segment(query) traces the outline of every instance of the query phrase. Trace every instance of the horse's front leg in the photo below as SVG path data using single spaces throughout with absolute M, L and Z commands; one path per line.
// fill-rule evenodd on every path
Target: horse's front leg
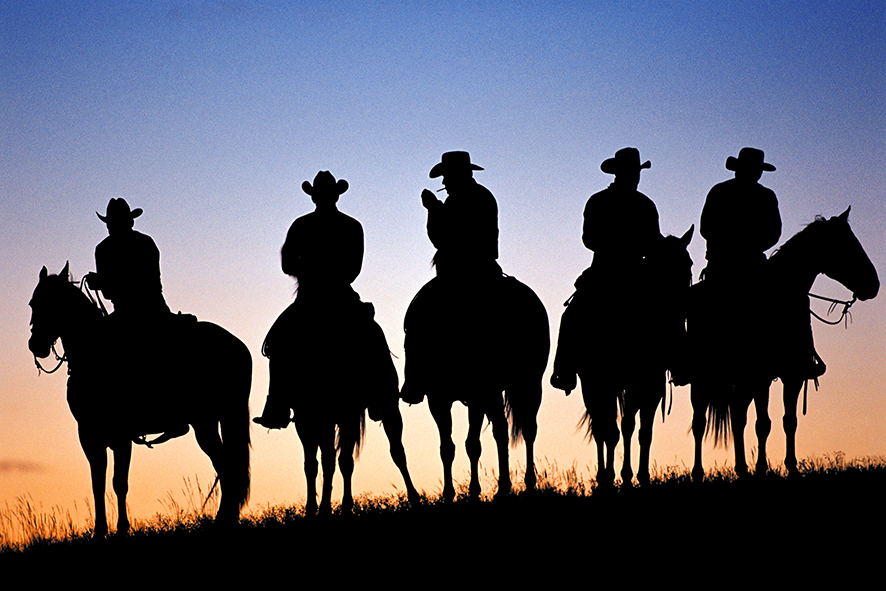
M 112 480 L 112 484 L 117 498 L 118 510 L 117 535 L 128 535 L 130 528 L 126 500 L 128 492 L 128 478 L 131 460 L 132 445 L 129 440 L 122 441 L 113 448 L 114 456 L 114 475 Z
M 81 445 L 89 463 L 95 511 L 94 538 L 104 538 L 108 532 L 105 502 L 105 483 L 107 471 L 107 447 L 93 440 L 92 434 L 81 427 L 78 432 Z
M 622 418 L 621 425 L 622 439 L 624 447 L 623 450 L 624 457 L 623 462 L 623 466 L 621 471 L 622 485 L 630 487 L 632 485 L 633 473 L 631 465 L 632 445 L 632 438 L 636 425 L 636 411 L 633 407 L 630 402 L 626 402 L 626 408 Z M 633 395 L 628 392 L 627 396 Z
M 802 388 L 802 380 L 783 380 L 783 393 L 784 411 L 783 424 L 785 435 L 785 440 L 786 447 L 784 464 L 789 476 L 794 476 L 798 474 L 796 452 L 796 434 L 798 425 L 797 410 L 797 406 L 801 388 Z
M 763 382 L 756 389 L 756 394 L 754 400 L 757 418 L 755 428 L 758 444 L 758 454 L 755 472 L 756 475 L 761 476 L 767 474 L 769 468 L 767 456 L 767 445 L 768 437 L 771 431 L 771 421 L 768 410 L 769 402 L 769 382 Z
M 437 425 L 440 439 L 440 453 L 444 472 L 442 498 L 446 501 L 453 501 L 455 497 L 455 492 L 452 481 L 452 467 L 455 455 L 455 447 L 451 435 L 452 430 L 451 403 L 441 401 L 438 396 L 428 395 L 428 401 L 430 410 Z

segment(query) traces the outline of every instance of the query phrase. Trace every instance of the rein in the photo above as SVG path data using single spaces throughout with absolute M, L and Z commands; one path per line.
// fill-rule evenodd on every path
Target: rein
M 38 376 L 41 371 L 48 374 L 51 374 L 57 371 L 67 360 L 65 356 L 60 356 L 57 352 L 55 348 L 55 342 L 51 347 L 51 351 L 55 356 L 58 363 L 53 369 L 49 370 L 43 367 L 36 355 L 34 355 L 35 364 L 38 369 Z
M 824 301 L 831 302 L 826 315 L 830 315 L 839 305 L 843 305 L 843 309 L 839 319 L 833 321 L 827 320 L 819 315 L 810 308 L 810 313 L 821 322 L 828 325 L 836 325 L 845 321 L 847 327 L 852 318 L 849 309 L 858 299 L 854 297 L 850 300 L 839 300 L 809 293 L 809 297 Z
M 78 282 L 73 280 L 72 283 L 80 289 L 87 297 L 92 304 L 100 309 L 103 317 L 107 317 L 109 314 L 102 300 L 99 290 L 94 290 L 90 291 L 85 277 Z

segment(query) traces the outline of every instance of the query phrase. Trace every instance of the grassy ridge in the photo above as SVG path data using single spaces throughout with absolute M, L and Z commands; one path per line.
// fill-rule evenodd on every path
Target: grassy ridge
M 516 583 L 545 569 L 549 585 L 570 569 L 586 571 L 586 576 L 620 567 L 630 577 L 649 576 L 651 581 L 669 576 L 752 576 L 761 567 L 766 577 L 814 580 L 838 569 L 852 577 L 873 573 L 886 549 L 882 540 L 886 486 L 886 459 L 876 458 L 846 461 L 841 456 L 803 463 L 800 477 L 789 479 L 777 474 L 738 481 L 727 471 L 709 476 L 703 483 L 692 483 L 687 471 L 664 471 L 646 488 L 599 489 L 566 475 L 544 474 L 539 490 L 492 501 L 471 501 L 462 497 L 450 505 L 433 499 L 412 508 L 401 497 L 359 497 L 354 514 L 305 519 L 302 507 L 277 507 L 244 517 L 237 530 L 218 530 L 210 518 L 196 512 L 137 526 L 131 536 L 94 542 L 82 531 L 62 541 L 35 540 L 20 549 L 6 548 L 0 555 L 0 572 L 34 572 L 52 564 L 54 573 L 101 571 L 127 573 L 138 580 L 223 581 L 239 572 L 256 572 L 258 583 L 301 570 L 327 570 L 337 577 L 371 577 L 405 568 L 412 574 L 459 583 L 474 572 L 497 577 L 503 572 Z M 646 566 L 652 559 L 674 571 L 649 571 Z

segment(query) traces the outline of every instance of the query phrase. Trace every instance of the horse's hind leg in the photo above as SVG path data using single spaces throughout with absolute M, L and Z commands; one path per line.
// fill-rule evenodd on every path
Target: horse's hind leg
M 114 454 L 114 472 L 112 483 L 117 499 L 118 509 L 117 535 L 128 535 L 130 528 L 126 499 L 128 492 L 128 479 L 131 460 L 132 443 L 128 440 L 124 440 L 113 448 Z
M 632 485 L 633 473 L 631 465 L 632 445 L 632 441 L 633 433 L 636 427 L 636 411 L 627 401 L 621 423 L 621 433 L 623 444 L 623 448 L 624 458 L 621 472 L 622 484 L 628 487 Z M 626 398 L 632 395 L 628 394 Z
M 297 421 L 295 426 L 302 444 L 304 460 L 304 470 L 306 481 L 306 494 L 305 515 L 308 517 L 314 516 L 318 509 L 316 484 L 319 466 L 317 458 L 318 450 L 320 446 L 316 436 L 317 425 L 312 423 L 305 425 L 302 421 Z
M 783 424 L 785 435 L 785 443 L 786 447 L 784 464 L 789 476 L 793 476 L 798 474 L 796 452 L 796 435 L 798 423 L 797 414 L 797 407 L 800 391 L 802 384 L 801 380 L 783 380 L 783 393 L 784 411 Z
M 382 422 L 389 444 L 391 456 L 395 464 L 403 477 L 409 502 L 415 504 L 419 502 L 420 496 L 413 484 L 412 480 L 408 471 L 405 450 L 402 441 L 403 424 L 402 417 L 397 407 L 393 407 Z
M 650 381 L 644 389 L 647 393 L 639 410 L 640 416 L 640 429 L 638 435 L 640 454 L 637 476 L 640 485 L 648 485 L 650 481 L 650 459 L 653 430 L 659 403 L 665 404 L 666 386 L 660 376 L 650 376 Z
M 510 493 L 511 487 L 508 452 L 509 438 L 507 417 L 506 419 L 500 395 L 495 397 L 496 401 L 491 403 L 485 413 L 481 412 L 477 418 L 471 417 L 470 426 L 471 431 L 476 427 L 476 462 L 472 456 L 472 487 L 475 480 L 473 475 L 478 467 L 480 452 L 480 431 L 483 421 L 483 414 L 491 420 L 493 431 L 493 436 L 497 446 L 499 475 L 497 497 L 503 497 Z
M 730 415 L 735 457 L 735 472 L 738 477 L 743 477 L 747 475 L 748 471 L 745 450 L 744 432 L 747 422 L 747 415 L 751 400 L 749 396 L 742 395 L 739 397 L 734 397 L 730 410 Z
M 233 494 L 233 487 L 228 487 L 232 483 L 228 468 L 224 460 L 225 454 L 225 449 L 220 436 L 218 423 L 211 421 L 194 424 L 194 432 L 198 445 L 209 458 L 218 478 L 221 488 L 221 499 L 216 519 L 221 523 L 236 524 L 239 520 L 239 505 Z
M 768 437 L 771 431 L 771 422 L 768 411 L 769 397 L 769 388 L 768 383 L 761 383 L 754 399 L 757 418 L 755 428 L 758 444 L 758 454 L 755 475 L 764 475 L 768 472 L 767 443 Z
M 537 435 L 538 430 L 536 416 L 533 414 L 530 419 L 524 423 L 522 431 L 524 443 L 526 450 L 526 470 L 524 482 L 527 491 L 534 490 L 537 483 L 537 477 L 534 462 L 534 445 Z
M 327 514 L 331 513 L 331 502 L 336 461 L 336 450 L 334 433 L 334 429 L 330 432 L 330 436 L 323 439 L 320 444 L 320 450 L 322 470 L 322 481 L 321 498 L 318 512 L 321 514 Z

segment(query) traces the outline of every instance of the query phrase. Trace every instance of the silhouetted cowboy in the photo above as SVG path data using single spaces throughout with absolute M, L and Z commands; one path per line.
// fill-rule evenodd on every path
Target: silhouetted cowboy
M 741 149 L 738 158 L 728 157 L 725 165 L 727 169 L 735 172 L 735 178 L 716 185 L 709 192 L 701 215 L 700 232 L 707 242 L 706 258 L 708 263 L 704 273 L 706 278 L 727 273 L 759 272 L 765 257 L 764 252 L 776 244 L 781 234 L 781 220 L 776 196 L 774 192 L 758 183 L 762 173 L 775 171 L 775 166 L 765 162 L 763 150 L 746 147 Z
M 110 356 L 119 355 L 126 343 L 127 353 L 157 361 L 161 358 L 183 359 L 185 352 L 180 349 L 187 341 L 174 330 L 173 319 L 178 317 L 172 314 L 163 297 L 160 270 L 160 253 L 152 238 L 133 229 L 134 220 L 143 213 L 142 209 L 131 210 L 124 198 L 111 198 L 104 215 L 96 214 L 106 224 L 109 234 L 95 249 L 96 272 L 88 273 L 85 279 L 90 287 L 100 291 L 114 304 L 114 309 L 105 323 L 103 336 Z M 149 442 L 146 438 L 134 439 L 136 443 L 149 445 L 158 444 L 187 433 L 190 429 L 188 423 L 168 424 L 166 405 L 171 402 L 161 393 L 155 398 L 129 401 L 150 417 L 145 424 L 146 429 L 160 428 L 165 430 L 162 435 Z M 110 361 L 107 372 L 113 375 L 115 362 Z M 195 319 L 187 316 L 189 323 Z
M 469 153 L 462 150 L 443 153 L 440 162 L 432 167 L 429 178 L 441 178 L 448 197 L 442 202 L 430 190 L 424 189 L 421 195 L 422 203 L 428 212 L 427 229 L 429 239 L 437 249 L 434 259 L 437 275 L 415 298 L 404 324 L 413 326 L 406 336 L 406 347 L 412 352 L 406 365 L 406 381 L 401 392 L 402 399 L 412 405 L 424 399 L 424 380 L 429 374 L 428 365 L 435 356 L 434 349 L 442 332 L 447 332 L 453 325 L 468 326 L 490 322 L 489 310 L 477 302 L 474 294 L 482 293 L 485 301 L 493 303 L 499 295 L 498 290 L 503 274 L 498 262 L 498 238 L 497 203 L 492 193 L 473 178 L 473 172 L 484 169 L 471 162 Z
M 498 240 L 497 203 L 492 193 L 473 178 L 473 172 L 484 169 L 471 162 L 469 152 L 454 151 L 442 154 L 441 162 L 432 167 L 429 176 L 435 178 L 441 177 L 448 196 L 443 203 L 430 191 L 425 189 L 421 196 L 423 205 L 428 211 L 427 231 L 431 242 L 438 249 L 434 259 L 439 277 L 447 277 L 451 275 L 501 277 L 501 270 L 496 261 L 498 257 Z
M 637 191 L 641 170 L 651 168 L 651 161 L 641 162 L 637 148 L 626 147 L 617 151 L 615 155 L 601 163 L 601 170 L 605 173 L 615 175 L 615 179 L 606 189 L 591 196 L 585 206 L 582 243 L 594 253 L 592 264 L 575 282 L 576 292 L 570 305 L 573 312 L 580 307 L 588 308 L 590 303 L 610 292 L 620 299 L 636 297 L 642 287 L 640 269 L 643 259 L 662 238 L 656 206 L 647 196 Z M 576 385 L 576 366 L 572 356 L 577 354 L 578 343 L 587 336 L 582 333 L 581 323 L 567 310 L 564 314 L 551 382 L 553 386 L 569 393 Z
M 302 190 L 311 197 L 316 206 L 315 211 L 296 219 L 291 226 L 281 251 L 282 271 L 298 281 L 298 297 L 280 316 L 266 336 L 263 353 L 271 359 L 271 383 L 264 413 L 253 421 L 268 428 L 285 428 L 290 422 L 289 392 L 277 373 L 295 366 L 304 347 L 315 346 L 310 342 L 312 331 L 327 331 L 332 327 L 353 326 L 352 333 L 360 334 L 362 325 L 371 321 L 373 313 L 371 304 L 361 302 L 351 285 L 360 273 L 364 249 L 364 236 L 362 224 L 337 209 L 337 200 L 350 187 L 344 179 L 336 181 L 330 171 L 317 172 L 313 184 L 305 180 Z
M 103 295 L 113 303 L 115 314 L 145 319 L 170 312 L 163 296 L 160 274 L 160 253 L 152 238 L 133 229 L 134 220 L 144 212 L 139 207 L 132 211 L 124 198 L 112 198 L 107 207 L 105 216 L 97 215 L 107 226 L 109 236 L 99 243 L 95 250 L 96 272 L 89 273 L 86 278 L 91 288 L 103 291 Z

